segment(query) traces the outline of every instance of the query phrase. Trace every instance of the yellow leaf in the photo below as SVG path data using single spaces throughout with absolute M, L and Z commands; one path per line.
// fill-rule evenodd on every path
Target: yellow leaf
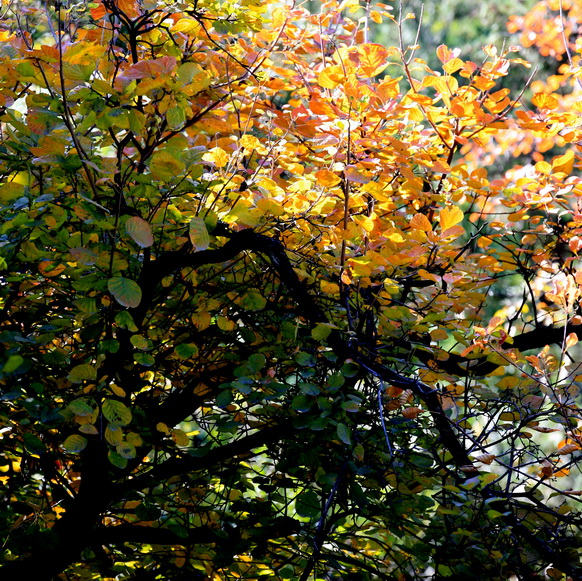
M 239 142 L 242 147 L 248 150 L 255 150 L 261 148 L 261 144 L 257 137 L 250 135 L 246 134 L 240 138 Z
M 216 167 L 221 168 L 225 167 L 228 164 L 229 158 L 228 154 L 220 147 L 215 147 L 208 151 L 202 158 L 203 160 L 214 164 Z
M 190 442 L 189 438 L 183 430 L 179 429 L 172 429 L 171 432 L 172 438 L 177 445 L 184 447 L 189 446 Z
M 555 173 L 562 172 L 560 173 L 570 174 L 572 171 L 574 165 L 575 157 L 573 150 L 568 150 L 564 155 L 554 158 L 552 162 L 552 172 Z
M 344 70 L 338 65 L 333 65 L 328 67 L 322 71 L 318 75 L 318 82 L 321 87 L 326 88 L 333 89 L 345 80 Z
M 537 107 L 541 109 L 547 109 L 552 110 L 556 109 L 559 105 L 559 101 L 552 95 L 547 94 L 543 93 L 536 93 L 532 99 L 532 103 Z
M 439 216 L 441 226 L 441 230 L 443 233 L 450 228 L 454 226 L 462 221 L 464 217 L 462 210 L 455 206 L 450 206 L 442 209 Z
M 444 63 L 443 70 L 450 75 L 464 67 L 465 62 L 458 58 L 453 58 L 445 64 Z

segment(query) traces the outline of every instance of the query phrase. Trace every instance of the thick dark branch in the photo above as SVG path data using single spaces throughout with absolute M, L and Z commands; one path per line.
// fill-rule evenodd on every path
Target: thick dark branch
M 582 325 L 574 325 L 560 326 L 546 325 L 538 327 L 534 330 L 519 334 L 513 337 L 513 343 L 506 342 L 502 347 L 506 349 L 517 349 L 520 353 L 542 348 L 551 344 L 561 345 L 567 335 L 574 332 L 582 341 Z M 449 353 L 447 359 L 436 361 L 439 369 L 445 372 L 459 377 L 476 376 L 485 376 L 497 369 L 499 364 L 488 360 L 486 356 L 474 358 L 461 357 L 458 353 Z M 417 349 L 414 356 L 424 363 L 435 362 L 435 356 L 426 350 Z M 397 346 L 411 350 L 415 348 L 412 343 L 401 341 Z
M 92 541 L 99 544 L 108 545 L 126 543 L 184 546 L 199 544 L 221 544 L 230 542 L 221 534 L 217 534 L 217 530 L 207 526 L 203 526 L 187 529 L 187 536 L 180 536 L 168 528 L 134 525 L 119 525 L 117 526 L 104 526 L 97 528 L 92 537 Z M 277 517 L 267 524 L 261 523 L 260 529 L 261 537 L 270 539 L 283 538 L 299 532 L 302 526 L 300 522 L 288 517 Z M 237 522 L 236 534 L 239 538 L 241 531 L 245 530 L 245 524 L 251 530 L 255 528 L 252 523 L 243 521 Z
M 172 458 L 154 467 L 145 474 L 131 478 L 120 484 L 112 486 L 112 492 L 111 497 L 115 500 L 124 499 L 127 492 L 144 489 L 164 481 L 173 476 L 191 472 L 208 470 L 224 462 L 237 461 L 237 457 L 242 456 L 254 455 L 252 450 L 289 437 L 289 426 L 284 424 L 277 425 L 265 427 L 252 434 L 219 447 L 210 449 L 205 455 L 195 456 L 185 456 L 177 458 Z
M 282 244 L 279 240 L 257 233 L 250 229 L 237 232 L 232 232 L 222 225 L 216 233 L 229 238 L 228 242 L 218 249 L 189 253 L 182 252 L 166 253 L 153 262 L 149 263 L 140 277 L 140 285 L 145 291 L 141 306 L 137 309 L 139 321 L 145 316 L 148 304 L 152 301 L 157 283 L 164 277 L 184 267 L 198 268 L 203 265 L 227 262 L 242 252 L 251 251 L 261 254 L 269 259 L 281 282 L 295 301 L 298 312 L 311 324 L 329 322 L 325 313 L 311 295 L 296 274 Z M 357 362 L 371 374 L 386 383 L 405 389 L 411 389 L 425 404 L 430 412 L 443 444 L 452 455 L 454 464 L 458 467 L 472 463 L 460 442 L 452 426 L 444 414 L 436 392 L 416 379 L 405 376 L 366 357 L 354 346 L 344 339 L 339 331 L 335 330 L 327 337 L 327 342 L 337 355 L 344 360 L 351 359 Z

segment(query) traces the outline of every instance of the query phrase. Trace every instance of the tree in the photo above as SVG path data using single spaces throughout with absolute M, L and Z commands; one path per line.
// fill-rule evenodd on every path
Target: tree
M 300 6 L 249 0 L 236 2 L 103 0 L 93 5 L 13 3 L 5 10 L 0 75 L 1 125 L 1 383 L 3 579 L 306 579 L 525 578 L 580 578 L 580 416 L 578 339 L 582 334 L 578 253 L 582 247 L 578 145 L 582 122 L 575 106 L 548 91 L 534 94 L 531 107 L 499 85 L 510 69 L 529 65 L 514 52 L 489 46 L 475 63 L 443 45 L 438 48 L 439 70 L 430 69 L 415 46 L 369 43 L 365 22 L 389 21 L 401 34 L 409 19 L 400 6 L 367 3 L 361 20 L 357 2 L 326 1 L 315 16 Z M 550 139 L 557 149 L 531 166 L 490 177 L 481 163 L 509 130 Z M 562 73 L 576 79 L 575 66 Z

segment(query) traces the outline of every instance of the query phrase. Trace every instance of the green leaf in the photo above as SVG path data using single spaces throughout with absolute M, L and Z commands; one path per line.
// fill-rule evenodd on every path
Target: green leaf
M 313 404 L 313 400 L 305 395 L 297 395 L 292 401 L 292 409 L 303 413 L 309 411 Z
M 93 414 L 94 408 L 84 399 L 78 399 L 71 401 L 67 407 L 68 410 L 76 415 L 81 416 L 88 416 Z
M 241 305 L 245 310 L 254 311 L 258 311 L 264 309 L 267 303 L 267 301 L 257 289 L 249 289 L 241 299 Z
M 131 315 L 128 311 L 120 311 L 115 317 L 115 322 L 120 328 L 124 328 L 132 332 L 137 332 L 138 329 Z
M 19 355 L 10 355 L 4 364 L 2 370 L 3 373 L 12 373 L 17 370 L 24 361 L 23 357 Z
M 316 361 L 314 357 L 307 353 L 303 352 L 299 352 L 294 355 L 295 360 L 300 366 L 307 367 L 312 367 L 316 365 Z
M 357 412 L 359 409 L 359 405 L 357 402 L 353 401 L 346 401 L 341 404 L 342 409 L 343 409 L 348 412 Z
M 176 106 L 169 108 L 166 114 L 166 118 L 168 125 L 170 129 L 177 130 L 182 127 L 186 120 L 186 117 L 184 108 L 180 106 Z
M 87 439 L 80 435 L 75 434 L 69 436 L 62 445 L 66 452 L 71 453 L 78 453 L 85 449 L 87 445 Z
M 179 358 L 184 359 L 188 359 L 194 357 L 198 355 L 198 347 L 194 344 L 190 343 L 186 344 L 187 343 L 183 343 L 175 346 L 174 351 Z
M 23 436 L 24 445 L 26 449 L 29 453 L 38 455 L 43 453 L 46 451 L 46 447 L 42 440 L 33 434 L 29 433 L 25 433 Z
M 342 423 L 338 423 L 337 428 L 337 433 L 338 437 L 343 443 L 347 445 L 351 445 L 351 441 L 350 432 L 349 428 L 344 424 Z
M 128 459 L 132 459 L 136 457 L 136 450 L 135 446 L 128 442 L 122 442 L 116 446 L 116 450 L 119 455 L 124 458 Z
M 298 385 L 303 393 L 307 395 L 317 396 L 320 392 L 320 388 L 316 385 L 309 383 L 305 383 L 303 382 Z
M 331 324 L 325 323 L 317 323 L 316 327 L 312 328 L 311 335 L 315 340 L 320 341 L 325 340 L 331 333 L 333 328 Z
M 72 383 L 81 383 L 86 380 L 92 381 L 96 380 L 97 376 L 97 371 L 93 365 L 89 364 L 81 364 L 72 368 L 67 378 Z
M 102 413 L 108 421 L 117 426 L 127 425 L 131 422 L 132 414 L 129 408 L 121 401 L 112 399 L 106 399 L 102 405 Z
M 262 354 L 253 354 L 248 358 L 247 367 L 250 373 L 254 374 L 258 372 L 265 367 L 266 363 L 266 357 Z
M 200 217 L 195 217 L 190 220 L 189 227 L 189 235 L 190 241 L 194 249 L 198 251 L 207 249 L 210 244 L 210 238 L 204 219 Z
M 108 458 L 111 464 L 116 467 L 122 469 L 126 468 L 128 462 L 127 458 L 122 457 L 119 453 L 110 450 L 108 453 Z
M 126 231 L 136 244 L 142 248 L 146 248 L 152 246 L 154 241 L 151 227 L 149 223 L 140 217 L 132 216 L 126 222 L 125 227 Z
M 155 358 L 151 355 L 147 353 L 140 353 L 134 353 L 134 360 L 139 364 L 145 367 L 152 367 L 155 363 Z
M 150 169 L 152 176 L 155 180 L 160 180 L 166 182 L 170 182 L 185 171 L 185 165 L 183 162 L 170 152 L 166 150 L 162 150 L 153 155 L 150 164 Z
M 130 308 L 135 308 L 140 304 L 142 296 L 142 292 L 138 284 L 134 281 L 123 277 L 118 276 L 109 279 L 107 285 L 110 292 L 120 305 Z
M 146 351 L 151 349 L 152 347 L 151 341 L 142 335 L 133 335 L 130 339 L 131 344 L 137 349 Z
M 300 516 L 314 518 L 319 516 L 320 512 L 320 502 L 316 492 L 309 490 L 302 493 L 297 497 L 295 507 L 296 511 Z

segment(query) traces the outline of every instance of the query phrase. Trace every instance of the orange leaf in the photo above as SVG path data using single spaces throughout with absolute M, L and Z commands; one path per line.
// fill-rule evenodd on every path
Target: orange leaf
M 412 228 L 426 232 L 432 232 L 432 226 L 430 222 L 424 214 L 417 213 L 412 218 L 409 223 Z
M 578 338 L 576 333 L 570 333 L 566 338 L 565 344 L 567 350 L 568 349 L 578 343 Z
M 333 172 L 329 170 L 324 169 L 316 172 L 315 175 L 318 185 L 325 187 L 331 187 L 335 186 L 341 182 L 341 178 Z
M 561 447 L 555 452 L 560 455 L 564 455 L 572 453 L 572 452 L 580 449 L 579 445 L 575 443 L 568 443 Z
M 374 77 L 384 70 L 389 64 L 389 52 L 386 48 L 379 44 L 368 43 L 358 47 L 359 55 L 359 74 L 365 78 Z

